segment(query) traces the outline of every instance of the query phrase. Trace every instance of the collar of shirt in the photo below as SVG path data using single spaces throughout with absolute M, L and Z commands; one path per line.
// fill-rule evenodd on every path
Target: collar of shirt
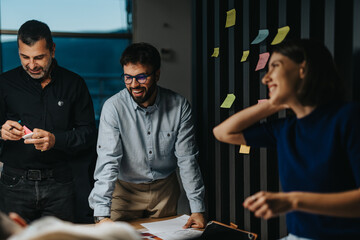
M 133 106 L 135 111 L 139 109 L 139 110 L 144 111 L 150 113 L 151 113 L 158 109 L 159 105 L 161 92 L 161 87 L 160 89 L 157 85 L 157 95 L 155 101 L 153 105 L 149 106 L 146 108 L 142 107 L 136 103 L 129 92 L 127 91 L 130 98 L 130 100 Z

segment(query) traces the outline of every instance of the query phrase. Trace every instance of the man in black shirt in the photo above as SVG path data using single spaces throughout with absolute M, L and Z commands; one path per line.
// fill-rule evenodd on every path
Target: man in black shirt
M 46 215 L 52 215 L 64 220 L 73 221 L 74 205 L 74 193 L 71 169 L 69 167 L 69 163 L 75 154 L 90 147 L 96 140 L 96 131 L 92 101 L 84 80 L 78 75 L 59 66 L 54 58 L 55 54 L 55 48 L 49 27 L 44 23 L 34 20 L 23 23 L 18 32 L 18 44 L 21 66 L 0 75 L 0 121 L 1 129 L 0 133 L 3 144 L 2 154 L 0 159 L 4 164 L 0 182 L 0 209 L 5 212 L 16 212 L 25 218 L 28 222 Z M 34 132 L 30 139 L 21 139 L 25 134 L 25 126 Z

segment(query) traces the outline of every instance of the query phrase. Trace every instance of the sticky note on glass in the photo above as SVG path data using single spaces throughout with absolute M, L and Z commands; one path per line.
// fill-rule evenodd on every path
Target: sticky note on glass
M 283 41 L 290 30 L 290 27 L 288 26 L 284 26 L 286 27 L 279 28 L 278 31 L 277 35 L 276 35 L 271 44 L 271 45 L 275 45 L 281 43 Z
M 227 94 L 227 97 L 226 98 L 220 107 L 223 108 L 230 108 L 232 105 L 236 97 L 234 94 Z
M 250 146 L 245 145 L 241 145 L 240 148 L 239 153 L 245 154 L 249 154 L 250 152 Z
M 263 29 L 259 30 L 259 32 L 257 36 L 251 43 L 252 44 L 257 44 L 261 42 L 266 39 L 269 34 L 269 33 L 268 29 Z
M 246 61 L 249 54 L 249 50 L 245 50 L 247 51 L 243 51 L 243 56 L 242 54 L 241 62 L 245 62 Z
M 234 9 L 230 9 L 232 10 L 227 11 L 227 16 L 225 28 L 227 28 L 235 25 L 236 17 L 236 10 Z
M 214 51 L 211 57 L 218 57 L 219 55 L 219 46 L 218 48 L 214 48 Z
M 263 53 L 259 55 L 259 60 L 256 67 L 255 71 L 257 71 L 263 69 L 266 65 L 270 55 L 269 52 L 265 52 L 267 53 Z

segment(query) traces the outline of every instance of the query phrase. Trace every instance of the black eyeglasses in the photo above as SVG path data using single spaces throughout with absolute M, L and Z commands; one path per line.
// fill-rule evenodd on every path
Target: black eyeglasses
M 154 70 L 151 74 L 147 75 L 143 73 L 141 74 L 137 74 L 139 75 L 134 76 L 127 74 L 122 74 L 122 79 L 124 80 L 125 84 L 132 84 L 134 77 L 138 83 L 142 84 L 146 83 L 146 82 L 148 78 L 149 77 L 155 73 L 155 71 Z

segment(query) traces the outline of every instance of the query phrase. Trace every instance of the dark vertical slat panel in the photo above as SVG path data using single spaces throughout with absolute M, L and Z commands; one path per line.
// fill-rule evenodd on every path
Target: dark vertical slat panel
M 309 38 L 310 36 L 310 0 L 302 0 L 301 3 L 301 38 Z
M 250 54 L 247 61 L 243 63 L 243 75 L 242 73 L 243 81 L 243 108 L 250 107 L 250 64 L 249 60 L 253 54 L 250 48 L 250 0 L 243 0 L 242 16 L 243 22 L 242 26 L 243 32 L 243 50 L 250 50 Z M 243 186 L 244 198 L 248 197 L 251 193 L 250 186 L 250 155 L 243 155 L 243 182 L 244 182 Z M 250 211 L 244 211 L 243 226 L 245 230 L 251 231 L 251 226 Z
M 228 117 L 228 110 L 219 108 L 222 102 L 226 97 L 228 90 L 228 70 L 227 66 L 228 60 L 228 54 L 227 37 L 225 33 L 225 28 L 226 12 L 227 6 L 225 1 L 215 0 L 214 5 L 214 39 L 217 41 L 216 46 L 220 46 L 220 53 L 219 57 L 215 59 L 215 84 L 214 93 L 215 101 L 214 108 L 215 124 L 219 123 Z M 223 222 L 229 222 L 229 174 L 228 170 L 229 160 L 228 151 L 229 145 L 215 141 L 215 178 L 217 179 L 216 183 L 216 220 Z
M 219 110 L 220 106 L 221 97 L 220 88 L 220 61 L 223 56 L 223 50 L 220 44 L 220 29 L 219 31 L 220 19 L 219 12 L 220 0 L 215 0 L 214 5 L 214 47 L 220 47 L 220 53 L 219 57 L 214 59 L 215 63 L 214 73 L 215 75 L 215 80 L 214 97 L 215 103 L 214 108 Z M 215 143 L 215 175 L 217 180 L 215 184 L 216 184 L 216 192 L 215 196 L 216 204 L 216 219 L 221 221 L 222 208 L 221 203 L 222 205 L 222 198 L 221 196 L 222 192 L 221 185 L 222 187 L 221 176 L 221 143 L 217 141 Z M 220 112 L 215 110 L 215 122 L 216 124 L 220 123 Z
M 257 191 L 262 190 L 267 191 L 267 153 L 266 148 L 260 148 L 259 154 L 260 158 L 260 189 L 255 190 Z M 269 28 L 267 18 L 267 0 L 260 0 L 260 23 L 259 28 L 263 29 L 274 30 Z M 259 88 L 259 98 L 257 99 L 262 99 L 266 98 L 267 91 L 265 85 L 261 81 L 266 72 L 267 66 L 263 69 L 258 71 L 259 81 L 258 80 Z M 261 236 L 260 234 L 261 239 L 267 240 L 268 238 L 267 234 L 268 224 L 267 220 L 261 219 Z M 268 37 L 265 41 L 261 42 L 259 47 L 260 49 L 260 53 L 264 53 L 267 52 L 267 43 L 271 41 L 270 38 L 270 32 Z
M 307 13 L 302 10 L 302 4 L 304 4 L 305 0 L 299 1 L 301 0 L 294 1 L 290 0 L 286 1 L 284 0 L 280 0 L 279 3 L 279 7 L 283 5 L 285 1 L 286 7 L 285 12 L 284 10 L 279 8 L 279 26 L 283 26 L 287 25 L 291 28 L 286 38 L 287 39 L 294 39 L 299 38 L 304 36 L 301 36 L 302 28 L 306 26 L 306 24 L 301 25 L 302 12 L 303 13 Z M 285 15 L 287 20 L 283 21 L 283 17 L 280 17 L 280 15 Z
M 335 24 L 335 49 L 334 53 L 335 61 L 339 71 L 340 76 L 345 80 L 346 87 L 351 90 L 353 83 L 353 79 L 352 75 L 353 71 L 353 64 L 349 57 L 353 55 L 353 32 L 349 29 L 353 29 L 353 1 L 349 1 L 345 5 L 343 1 L 336 1 L 336 8 L 335 17 L 337 20 Z M 349 91 L 347 95 L 349 99 L 352 99 L 352 91 Z M 355 15 L 359 15 L 358 11 Z M 355 69 L 359 67 L 355 65 Z
M 237 13 L 236 24 L 234 27 L 234 49 L 235 57 L 234 61 L 235 83 L 235 87 L 234 91 L 237 98 L 234 104 L 235 113 L 236 112 L 243 108 L 243 84 L 244 80 L 243 75 L 243 63 L 241 62 L 242 54 L 244 50 L 248 50 L 248 46 L 245 48 L 243 48 L 243 44 L 245 37 L 243 33 L 243 23 L 242 14 L 243 4 L 243 0 L 236 0 L 234 2 Z M 244 223 L 244 209 L 242 205 L 244 198 L 244 181 L 243 154 L 238 153 L 239 149 L 239 145 L 234 148 L 235 158 L 234 159 L 235 169 L 234 183 L 235 201 L 235 213 L 234 220 L 230 215 L 230 220 L 234 222 L 243 229 Z M 248 38 L 248 34 L 246 37 Z
M 360 101 L 360 72 L 357 67 L 353 67 L 355 66 L 359 66 L 360 60 L 360 7 L 360 1 L 358 0 L 353 0 L 353 30 L 352 28 L 353 34 L 353 52 L 352 56 L 353 68 L 353 76 L 352 78 L 353 82 L 352 86 L 353 86 L 352 92 L 353 96 L 353 100 L 358 101 Z
M 280 191 L 279 190 L 279 180 L 277 172 L 277 168 L 278 166 L 276 153 L 271 149 L 262 148 L 264 149 L 260 149 L 261 156 L 260 159 L 262 165 L 261 182 L 261 190 L 276 192 Z M 264 47 L 264 52 L 271 50 L 271 43 L 277 34 L 279 27 L 283 27 L 287 25 L 286 20 L 287 13 L 286 11 L 287 7 L 286 0 L 271 0 L 267 2 L 266 10 L 267 9 L 266 19 L 267 19 L 266 25 L 270 32 L 268 41 L 267 42 L 267 46 Z M 279 233 L 279 218 L 273 218 L 269 220 L 262 220 L 262 239 L 278 239 Z M 267 98 L 267 87 L 261 83 L 264 90 L 260 92 L 260 98 Z M 273 118 L 284 117 L 285 115 L 285 111 L 281 111 L 276 115 L 270 117 L 266 120 Z M 259 74 L 262 79 L 267 70 L 267 66 L 266 69 Z
M 198 126 L 202 126 L 201 138 L 207 141 L 201 141 L 200 150 L 201 157 L 206 163 L 206 168 L 203 172 L 205 182 L 207 191 L 208 207 L 208 211 L 209 219 L 215 219 L 215 211 L 216 207 L 214 199 L 215 199 L 215 191 L 214 187 L 216 182 L 213 165 L 215 165 L 214 156 L 213 139 L 209 129 L 213 126 L 213 116 L 209 117 L 210 112 L 214 112 L 213 108 L 208 99 L 213 97 L 211 90 L 214 86 L 213 74 L 210 70 L 214 69 L 212 59 L 210 58 L 214 44 L 214 40 L 210 37 L 213 33 L 213 5 L 212 1 L 202 0 L 202 35 L 201 39 L 202 49 L 202 83 L 201 87 L 203 92 L 202 99 L 202 107 L 198 110 L 201 114 L 201 121 Z
M 334 34 L 335 36 L 335 0 L 326 0 L 325 3 L 325 15 L 324 38 L 324 42 L 327 47 L 332 54 L 333 56 L 334 54 L 335 42 Z
M 250 105 L 256 104 L 259 97 L 259 74 L 255 70 L 259 57 L 260 50 L 259 48 L 259 44 L 254 45 L 250 45 L 250 51 L 252 53 L 249 59 L 250 63 L 249 75 L 250 81 Z M 260 149 L 252 148 L 250 152 L 250 194 L 253 194 L 259 191 L 260 187 Z M 250 32 L 250 44 L 258 34 L 260 27 L 260 4 L 261 0 L 250 0 L 250 18 L 249 22 Z M 250 215 L 251 231 L 261 234 L 261 219 L 257 218 L 251 213 Z
M 196 81 L 192 81 L 192 108 L 194 113 L 193 118 L 195 122 L 197 141 L 200 148 L 200 139 L 202 127 L 199 123 L 201 122 L 199 114 L 195 114 L 195 110 L 202 107 L 201 101 L 203 92 L 201 87 L 202 71 L 201 51 L 202 45 L 198 39 L 202 39 L 202 23 L 201 19 L 202 15 L 197 13 L 202 9 L 201 1 L 192 1 L 192 32 L 191 30 L 192 36 L 192 59 L 191 64 L 192 74 L 191 72 L 192 79 L 199 79 Z M 200 162 L 199 163 L 202 170 L 205 167 L 203 159 L 200 158 Z
M 279 0 L 278 25 L 279 27 L 288 26 L 290 27 L 290 31 L 287 38 L 296 37 L 300 36 L 299 32 L 300 28 L 300 1 L 292 2 L 287 4 L 287 0 Z M 278 175 L 278 168 L 277 155 L 275 150 L 268 149 L 268 159 L 271 163 L 268 168 L 268 172 L 272 173 L 272 177 L 269 182 L 269 191 L 273 191 L 276 192 L 281 191 L 280 181 Z M 273 239 L 286 236 L 287 235 L 286 220 L 285 216 L 280 216 L 279 218 L 273 219 L 269 225 L 269 239 Z M 286 117 L 286 112 L 285 110 L 278 113 L 278 117 L 281 118 Z M 289 15 L 288 13 L 287 9 L 291 10 Z M 289 17 L 292 20 L 288 20 Z M 271 230 L 274 229 L 274 231 Z
M 228 29 L 225 29 L 226 19 L 227 15 L 228 5 L 227 1 L 222 0 L 220 3 L 220 41 L 222 46 L 223 52 L 223 57 L 220 64 L 221 78 L 220 84 L 221 102 L 226 98 L 229 91 L 229 71 L 228 67 L 229 63 L 229 56 L 228 33 L 227 35 Z M 221 146 L 221 170 L 221 175 L 222 201 L 221 205 L 222 209 L 221 214 L 221 222 L 229 223 L 230 219 L 229 198 L 229 160 L 229 150 L 232 146 L 228 144 L 222 143 Z M 223 121 L 229 117 L 229 109 L 222 109 L 221 110 L 219 106 L 220 112 L 220 121 Z
M 325 22 L 324 12 L 325 0 L 318 0 L 314 1 L 310 1 L 310 37 L 311 39 L 315 39 L 319 41 L 323 41 L 324 37 L 324 20 Z
M 229 149 L 229 170 L 228 168 L 229 176 L 229 218 L 231 222 L 236 222 L 236 215 L 237 211 L 236 210 L 237 206 L 236 195 L 236 165 L 235 146 L 230 144 Z M 234 31 L 236 30 L 234 26 L 227 29 L 228 37 L 228 62 L 229 84 L 229 88 L 228 93 L 235 93 L 235 35 Z M 228 10 L 234 9 L 235 5 L 233 0 L 228 0 Z M 234 104 L 229 111 L 229 116 L 233 115 L 235 107 Z M 237 97 L 236 101 L 238 99 L 238 95 Z

